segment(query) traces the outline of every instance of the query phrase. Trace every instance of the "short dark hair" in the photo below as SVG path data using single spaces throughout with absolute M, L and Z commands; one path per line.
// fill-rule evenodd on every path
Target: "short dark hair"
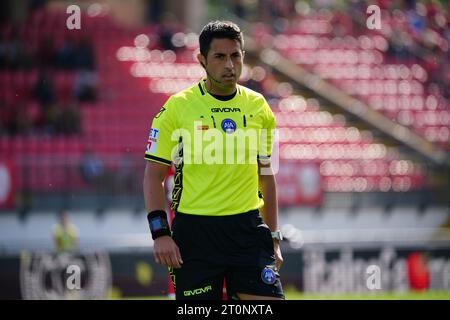
M 200 53 L 206 58 L 209 51 L 211 42 L 215 38 L 221 39 L 225 38 L 238 41 L 240 44 L 242 50 L 244 43 L 243 39 L 243 35 L 238 25 L 230 21 L 217 21 L 219 20 L 210 22 L 204 26 L 200 34 L 199 39 L 200 49 Z

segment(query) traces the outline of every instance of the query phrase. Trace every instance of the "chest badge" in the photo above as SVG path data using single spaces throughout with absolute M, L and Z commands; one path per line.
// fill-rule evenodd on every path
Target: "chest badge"
M 231 119 L 224 119 L 221 124 L 221 126 L 225 133 L 230 134 L 234 133 L 236 129 L 236 122 Z

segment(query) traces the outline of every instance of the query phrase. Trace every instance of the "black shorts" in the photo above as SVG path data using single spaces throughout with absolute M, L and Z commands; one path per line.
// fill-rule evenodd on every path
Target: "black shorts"
M 223 284 L 226 283 L 227 295 L 229 299 L 236 299 L 238 293 L 285 298 L 278 273 L 275 266 L 274 248 L 270 230 L 263 221 L 257 209 L 246 213 L 228 216 L 204 216 L 185 214 L 177 212 L 172 224 L 173 238 L 180 250 L 183 263 L 181 268 L 170 270 L 176 293 L 176 299 L 211 299 L 220 300 L 223 296 Z

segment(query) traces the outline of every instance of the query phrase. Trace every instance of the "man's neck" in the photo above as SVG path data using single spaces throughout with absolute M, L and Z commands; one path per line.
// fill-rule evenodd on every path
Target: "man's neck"
M 232 87 L 228 88 L 223 88 L 216 85 L 213 85 L 213 81 L 208 78 L 210 77 L 208 77 L 205 82 L 205 87 L 206 89 L 210 94 L 222 96 L 226 96 L 231 95 L 236 92 L 237 88 L 236 85 Z

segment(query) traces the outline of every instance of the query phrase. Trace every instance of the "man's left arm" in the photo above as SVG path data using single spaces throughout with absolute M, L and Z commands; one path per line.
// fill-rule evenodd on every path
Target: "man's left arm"
M 258 167 L 260 190 L 264 196 L 264 206 L 261 211 L 262 218 L 272 232 L 279 230 L 278 221 L 278 211 L 277 192 L 276 188 L 275 177 L 273 173 L 269 174 L 267 173 L 272 171 L 270 168 L 270 163 L 266 164 L 259 163 Z M 283 258 L 281 253 L 280 244 L 280 240 L 277 239 L 273 239 L 274 245 L 274 251 L 276 262 L 276 266 L 279 270 L 283 263 Z M 261 169 L 264 168 L 264 174 L 261 174 Z

